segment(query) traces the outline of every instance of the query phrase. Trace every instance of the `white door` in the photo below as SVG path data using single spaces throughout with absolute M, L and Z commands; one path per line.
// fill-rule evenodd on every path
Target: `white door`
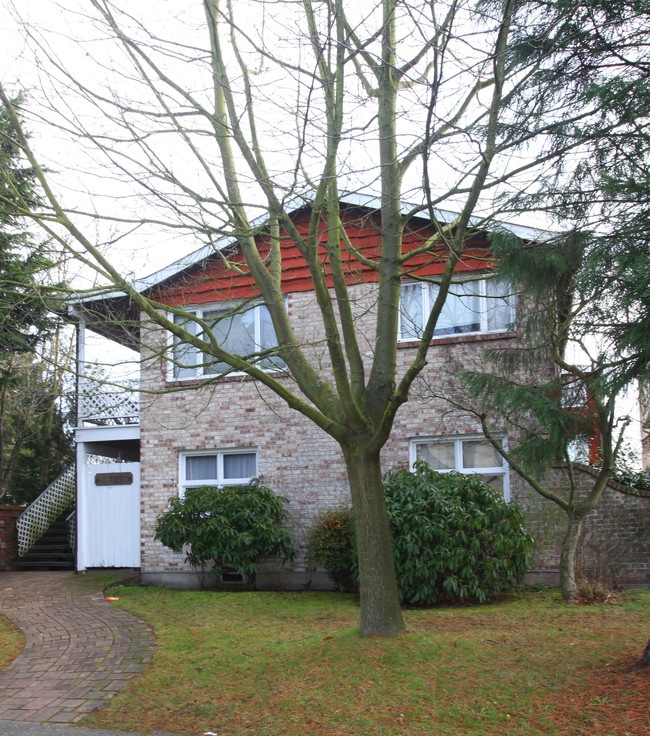
M 82 568 L 93 567 L 140 567 L 140 463 L 119 463 L 107 465 L 86 465 L 86 479 L 82 496 L 79 500 L 78 557 L 83 560 Z

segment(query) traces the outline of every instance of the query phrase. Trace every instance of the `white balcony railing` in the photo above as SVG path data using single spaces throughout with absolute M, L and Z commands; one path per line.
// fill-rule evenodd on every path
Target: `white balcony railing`
M 139 424 L 140 405 L 139 398 L 139 383 L 137 379 L 107 383 L 85 380 L 80 382 L 78 398 L 78 425 L 82 427 L 87 425 L 104 426 L 135 425 Z

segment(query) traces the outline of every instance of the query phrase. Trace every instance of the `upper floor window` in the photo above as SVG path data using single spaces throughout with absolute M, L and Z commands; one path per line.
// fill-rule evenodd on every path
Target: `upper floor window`
M 179 494 L 182 498 L 187 488 L 206 486 L 218 487 L 248 484 L 257 474 L 257 451 L 250 449 L 243 450 L 215 451 L 201 451 L 182 453 L 179 460 Z
M 500 454 L 485 438 L 476 436 L 457 438 L 417 438 L 410 442 L 410 457 L 411 467 L 417 461 L 425 461 L 434 470 L 441 472 L 449 472 L 454 471 L 466 474 L 478 474 L 489 485 L 501 493 L 506 500 L 510 498 L 508 464 Z
M 468 333 L 478 333 L 507 330 L 515 319 L 514 300 L 514 293 L 509 283 L 494 278 L 480 280 L 452 283 L 446 300 L 434 331 L 434 336 Z M 438 285 L 421 282 L 403 284 L 401 288 L 399 339 L 403 341 L 420 339 L 439 291 Z
M 265 305 L 257 304 L 241 310 L 231 305 L 215 305 L 187 309 L 189 313 L 203 319 L 208 323 L 219 346 L 230 353 L 244 357 L 252 356 L 253 361 L 269 369 L 283 367 L 283 363 L 278 356 L 255 357 L 255 353 L 277 347 L 277 340 L 269 312 Z M 182 342 L 174 336 L 172 346 L 174 379 L 185 379 L 214 376 L 228 371 L 230 367 L 227 363 L 216 360 L 213 356 L 199 351 L 196 347 Z M 183 327 L 192 335 L 201 335 L 201 329 L 192 318 L 174 314 L 174 322 Z

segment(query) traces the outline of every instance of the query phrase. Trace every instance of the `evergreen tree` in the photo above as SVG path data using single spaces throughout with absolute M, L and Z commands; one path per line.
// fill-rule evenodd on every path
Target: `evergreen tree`
M 502 276 L 521 288 L 519 316 L 519 339 L 509 347 L 488 352 L 485 357 L 486 370 L 462 373 L 462 377 L 477 403 L 456 398 L 456 405 L 472 412 L 480 419 L 485 435 L 508 462 L 511 468 L 541 495 L 561 508 L 568 517 L 561 552 L 560 575 L 563 598 L 570 601 L 579 594 L 576 576 L 576 555 L 581 526 L 586 516 L 597 507 L 608 482 L 614 473 L 628 419 L 617 418 L 616 401 L 622 390 L 645 369 L 643 364 L 621 355 L 619 344 L 599 318 L 605 313 L 602 288 L 591 278 L 592 259 L 600 256 L 591 238 L 574 233 L 562 239 L 525 248 L 505 238 L 494 244 Z M 597 469 L 589 490 L 580 489 L 574 471 L 575 461 L 593 464 Z M 558 491 L 549 480 L 549 468 L 562 463 L 566 470 L 566 487 Z M 516 438 L 512 448 L 505 450 L 499 438 L 505 425 L 510 427 Z
M 46 356 L 27 353 L 9 353 L 0 362 L 0 502 L 15 504 L 30 503 L 56 478 L 73 459 L 72 444 L 72 434 L 68 408 L 62 396 L 62 369 L 48 360 Z
M 536 2 L 538 22 L 519 38 L 520 53 L 538 53 L 554 44 L 553 63 L 546 64 L 536 72 L 538 83 L 556 103 L 595 113 L 585 119 L 558 127 L 557 134 L 565 144 L 576 143 L 571 158 L 555 161 L 555 175 L 543 179 L 535 191 L 522 192 L 511 202 L 514 212 L 540 210 L 589 234 L 587 253 L 579 274 L 585 290 L 598 293 L 599 298 L 592 301 L 590 319 L 617 349 L 620 361 L 610 377 L 617 378 L 619 390 L 637 376 L 647 380 L 650 361 L 650 154 L 650 4 L 649 0 L 543 0 Z M 535 44 L 536 32 L 550 16 L 558 20 L 553 35 Z
M 53 326 L 54 320 L 49 311 L 42 289 L 37 280 L 38 275 L 53 265 L 46 255 L 45 244 L 37 244 L 25 228 L 24 215 L 38 205 L 34 172 L 24 161 L 15 131 L 10 124 L 5 110 L 0 110 L 0 346 L 0 358 L 9 353 L 33 351 L 36 345 Z M 12 102 L 20 108 L 22 97 L 17 97 Z
M 70 434 L 60 402 L 61 371 L 48 362 L 58 351 L 42 346 L 60 327 L 60 319 L 53 315 L 43 275 L 54 265 L 48 257 L 47 243 L 37 243 L 25 225 L 25 214 L 39 206 L 35 173 L 25 162 L 15 132 L 4 109 L 0 113 L 0 497 L 5 502 L 20 503 L 32 501 L 61 471 L 64 460 L 70 456 Z M 23 100 L 20 96 L 12 100 L 19 110 Z
M 536 2 L 538 18 L 561 17 L 552 36 L 534 35 L 538 27 L 531 23 L 527 36 L 522 36 L 521 53 L 539 53 L 554 43 L 559 52 L 554 62 L 538 72 L 539 85 L 560 104 L 569 104 L 578 110 L 597 110 L 587 124 L 567 124 L 557 131 L 564 144 L 577 143 L 572 161 L 558 160 L 554 176 L 546 177 L 534 192 L 521 192 L 510 203 L 515 212 L 538 210 L 589 232 L 579 276 L 581 294 L 589 294 L 589 320 L 609 355 L 590 377 L 594 389 L 614 398 L 636 379 L 648 386 L 650 356 L 650 160 L 650 1 L 641 0 L 543 0 Z M 569 561 L 563 556 L 566 598 L 575 594 L 575 581 L 569 569 L 572 558 L 568 549 Z M 568 508 L 569 527 L 580 523 Z M 613 417 L 606 419 L 598 413 L 598 420 L 612 427 Z M 647 647 L 640 666 L 648 666 Z M 557 426 L 561 436 L 566 428 L 560 420 Z

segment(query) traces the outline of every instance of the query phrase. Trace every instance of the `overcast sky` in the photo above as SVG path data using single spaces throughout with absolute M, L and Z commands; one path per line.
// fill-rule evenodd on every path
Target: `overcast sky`
M 0 57 L 0 78 L 9 90 L 26 89 L 28 93 L 28 112 L 32 117 L 28 125 L 31 135 L 31 143 L 41 162 L 51 170 L 50 178 L 68 206 L 88 211 L 94 208 L 124 215 L 124 202 L 118 199 L 120 192 L 114 180 L 96 156 L 94 164 L 80 157 L 79 146 L 50 126 L 47 112 L 42 122 L 32 118 L 40 113 L 39 101 L 48 95 L 46 78 L 35 63 L 32 50 L 26 40 L 24 29 L 16 18 L 16 6 L 24 21 L 46 30 L 63 62 L 79 72 L 80 76 L 88 65 L 84 63 L 87 52 L 73 40 L 88 27 L 78 10 L 89 7 L 89 0 L 64 0 L 63 11 L 56 0 L 0 0 L 0 42 L 2 46 Z M 111 245 L 111 258 L 115 264 L 133 277 L 143 277 L 202 245 L 192 239 L 180 240 L 177 236 L 149 230 L 140 230 L 135 234 L 116 241 Z M 78 222 L 87 236 L 94 241 L 111 240 L 113 228 L 99 222 Z M 164 16 L 163 9 L 178 7 L 176 0 L 139 0 L 133 5 L 142 13 L 155 9 L 158 19 Z M 87 169 L 94 165 L 94 174 L 92 178 L 78 171 L 81 165 Z M 83 114 L 76 106 L 73 112 Z M 73 106 L 80 105 L 75 99 Z

